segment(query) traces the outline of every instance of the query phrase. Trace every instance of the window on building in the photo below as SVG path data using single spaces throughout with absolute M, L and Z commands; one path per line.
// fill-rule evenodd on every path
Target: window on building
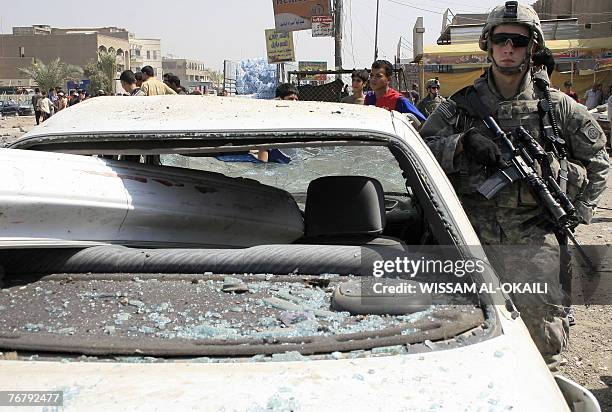
M 592 29 L 592 27 L 591 23 L 587 23 L 583 26 L 585 26 L 585 29 Z
M 151 58 L 150 51 L 147 50 L 147 60 L 150 60 Z
M 19 57 L 21 58 L 25 57 L 25 48 L 22 46 L 20 46 L 19 49 Z
M 153 59 L 156 60 L 157 60 L 157 52 L 155 49 L 153 52 Z
M 135 50 L 135 55 L 138 57 L 142 56 L 141 55 L 140 50 L 138 49 Z

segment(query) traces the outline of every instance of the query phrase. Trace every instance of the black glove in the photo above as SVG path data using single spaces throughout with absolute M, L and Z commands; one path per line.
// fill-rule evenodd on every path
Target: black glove
M 479 131 L 476 129 L 471 129 L 467 131 L 463 137 L 463 148 L 467 155 L 476 162 L 484 166 L 500 166 L 502 158 L 501 150 L 491 139 L 485 136 Z

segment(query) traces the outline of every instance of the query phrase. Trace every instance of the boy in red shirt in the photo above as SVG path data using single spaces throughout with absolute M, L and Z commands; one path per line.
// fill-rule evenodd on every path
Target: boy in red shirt
M 385 108 L 388 110 L 395 110 L 401 113 L 411 113 L 415 116 L 422 122 L 426 120 L 425 116 L 405 97 L 400 93 L 389 86 L 393 72 L 393 67 L 391 63 L 385 60 L 377 60 L 372 64 L 370 76 L 370 84 L 372 91 L 367 93 L 365 99 L 365 104 Z

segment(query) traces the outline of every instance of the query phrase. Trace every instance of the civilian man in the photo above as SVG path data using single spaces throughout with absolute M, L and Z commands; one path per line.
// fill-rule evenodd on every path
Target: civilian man
M 156 79 L 154 73 L 154 69 L 150 66 L 146 66 L 141 69 L 143 76 L 143 83 L 141 89 L 142 93 L 146 96 L 163 95 L 174 95 L 177 93 L 164 83 Z

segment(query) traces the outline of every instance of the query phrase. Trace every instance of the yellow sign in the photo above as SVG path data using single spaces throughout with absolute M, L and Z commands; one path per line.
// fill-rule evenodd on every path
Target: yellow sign
M 316 62 L 300 61 L 298 64 L 299 71 L 327 71 L 327 62 Z M 327 81 L 327 74 L 317 74 L 315 75 L 307 75 L 301 78 L 304 80 L 310 80 Z
M 293 41 L 293 32 L 283 32 L 272 29 L 265 30 L 268 61 L 270 64 L 295 61 L 295 57 Z

